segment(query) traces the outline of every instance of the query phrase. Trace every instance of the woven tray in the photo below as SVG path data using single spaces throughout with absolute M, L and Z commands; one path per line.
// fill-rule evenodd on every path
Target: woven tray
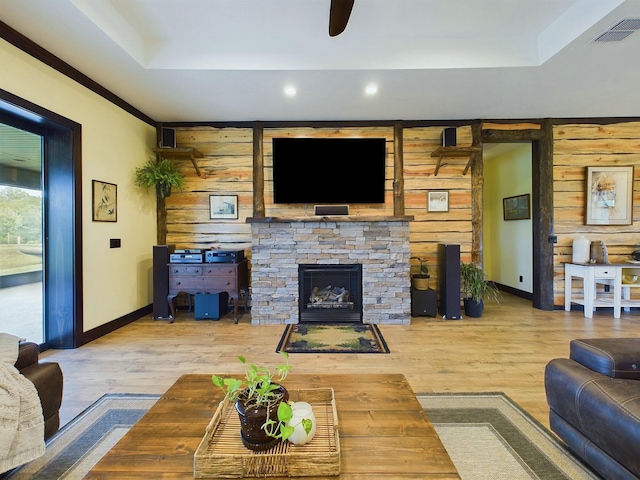
M 337 416 L 333 389 L 321 389 L 289 390 L 290 402 L 305 401 L 312 405 L 317 424 L 316 433 L 312 441 L 302 446 L 296 446 L 287 441 L 280 443 L 265 452 L 254 452 L 243 446 L 240 436 L 240 424 L 237 412 L 232 404 L 225 399 L 218 407 L 194 456 L 194 478 L 226 478 L 308 476 L 331 476 L 340 474 L 340 449 Z

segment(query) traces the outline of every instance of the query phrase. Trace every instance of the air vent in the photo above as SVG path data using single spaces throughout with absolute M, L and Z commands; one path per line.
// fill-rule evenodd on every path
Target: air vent
M 595 42 L 618 42 L 623 40 L 634 32 L 640 29 L 640 18 L 626 18 L 619 21 L 607 30 L 592 40 Z

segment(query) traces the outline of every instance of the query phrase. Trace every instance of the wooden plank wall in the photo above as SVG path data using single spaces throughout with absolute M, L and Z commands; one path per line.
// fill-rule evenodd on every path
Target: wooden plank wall
M 564 305 L 564 263 L 571 261 L 573 240 L 583 234 L 590 241 L 602 240 L 607 244 L 610 261 L 614 264 L 631 260 L 630 253 L 637 248 L 640 241 L 640 225 L 637 221 L 640 215 L 640 168 L 636 167 L 640 164 L 640 122 L 622 122 L 608 125 L 592 124 L 578 124 L 556 125 L 554 129 L 554 227 L 558 240 L 554 256 L 554 305 Z M 586 200 L 585 196 L 586 170 L 587 166 L 636 166 L 634 170 L 633 218 L 635 223 L 631 225 L 602 226 L 585 225 Z M 577 279 L 573 286 L 574 290 L 581 285 Z
M 183 192 L 174 192 L 167 200 L 167 242 L 179 248 L 197 248 L 244 249 L 250 254 L 251 239 L 250 226 L 244 220 L 253 215 L 252 154 L 252 128 L 194 126 L 177 128 L 177 147 L 195 147 L 205 155 L 199 163 L 207 178 L 198 177 L 188 160 L 176 161 L 187 177 L 187 189 Z M 640 163 L 640 122 L 623 122 L 615 124 L 559 124 L 554 127 L 554 198 L 555 234 L 559 237 L 554 252 L 554 302 L 557 307 L 564 304 L 564 276 L 563 263 L 571 260 L 572 240 L 583 233 L 589 240 L 605 240 L 613 261 L 629 260 L 628 256 L 640 240 L 640 226 L 584 226 L 585 197 L 584 188 L 586 167 L 596 165 L 634 165 Z M 445 158 L 438 174 L 434 175 L 437 159 L 430 154 L 439 147 L 443 126 L 407 127 L 403 128 L 405 215 L 414 215 L 415 221 L 411 223 L 411 255 L 426 258 L 432 277 L 432 288 L 437 288 L 437 246 L 440 242 L 461 244 L 462 261 L 470 261 L 472 236 L 471 173 L 462 174 L 468 158 Z M 394 125 L 384 126 L 332 128 L 321 127 L 272 128 L 264 123 L 265 189 L 266 216 L 297 216 L 313 214 L 313 206 L 273 205 L 271 141 L 273 137 L 383 137 L 387 139 L 386 201 L 384 205 L 351 206 L 351 213 L 355 215 L 393 215 L 393 175 Z M 239 215 L 238 220 L 210 220 L 208 199 L 211 194 L 238 195 Z M 427 194 L 428 190 L 449 190 L 449 212 L 427 212 Z M 483 129 L 521 130 L 541 128 L 535 123 L 483 123 Z M 471 126 L 459 126 L 458 132 L 458 146 L 471 146 Z M 635 168 L 634 219 L 640 212 L 640 169 Z
M 415 221 L 410 225 L 411 255 L 426 259 L 431 274 L 430 287 L 437 290 L 438 280 L 437 253 L 438 243 L 460 244 L 462 261 L 471 261 L 472 223 L 471 170 L 463 177 L 463 171 L 468 161 L 468 157 L 455 157 L 443 159 L 438 175 L 434 175 L 437 159 L 430 154 L 441 145 L 441 134 L 444 126 L 431 127 L 421 127 L 405 128 L 403 133 L 404 149 L 405 203 L 405 214 L 415 216 Z M 431 190 L 449 190 L 449 212 L 427 212 L 427 192 Z M 457 146 L 471 146 L 471 126 L 457 128 Z
M 174 160 L 186 176 L 186 189 L 182 192 L 174 192 L 166 199 L 167 215 L 167 244 L 173 244 L 178 248 L 213 248 L 231 250 L 250 249 L 251 244 L 250 225 L 245 223 L 246 218 L 252 216 L 253 180 L 252 170 L 253 158 L 252 128 L 181 127 L 176 131 L 176 143 L 178 147 L 194 147 L 203 154 L 204 158 L 198 160 L 201 171 L 206 174 L 206 178 L 197 176 L 190 160 Z M 209 195 L 238 195 L 238 220 L 211 220 L 209 213 Z

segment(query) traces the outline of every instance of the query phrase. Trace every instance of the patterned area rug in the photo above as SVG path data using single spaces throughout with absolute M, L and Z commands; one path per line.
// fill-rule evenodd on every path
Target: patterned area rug
M 558 480 L 598 480 L 598 476 L 571 454 L 565 446 L 550 432 L 505 395 L 501 393 L 484 393 L 480 394 L 438 394 L 416 395 L 429 417 L 463 480 L 517 480 L 521 479 Z
M 284 351 L 290 353 L 390 353 L 384 339 L 377 326 L 372 324 L 351 323 L 349 324 L 295 324 L 287 325 L 280 341 L 276 349 L 277 352 Z
M 559 480 L 594 480 L 598 478 L 568 452 L 566 448 L 545 428 L 502 393 L 481 393 L 477 394 L 425 394 L 416 396 L 427 413 L 460 474 L 462 480 L 516 480 L 520 479 Z M 156 395 L 121 394 L 104 396 L 64 427 L 48 441 L 44 456 L 0 478 L 50 480 L 83 478 L 99 460 L 160 397 Z
M 63 479 L 67 480 L 82 479 L 89 471 L 126 433 L 148 410 L 159 399 L 161 395 L 109 394 L 102 397 L 61 429 L 47 441 L 45 455 L 11 472 L 4 477 L 14 480 L 26 480 L 30 479 L 47 480 Z

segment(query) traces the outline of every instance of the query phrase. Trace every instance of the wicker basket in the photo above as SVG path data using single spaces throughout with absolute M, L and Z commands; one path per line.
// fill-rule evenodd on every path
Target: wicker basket
M 232 404 L 225 399 L 218 407 L 194 456 L 194 478 L 226 478 L 306 476 L 334 476 L 340 474 L 340 449 L 336 408 L 333 389 L 309 389 L 307 390 L 289 390 L 290 402 L 304 401 L 312 405 L 317 424 L 316 433 L 312 441 L 302 446 L 296 446 L 286 442 L 280 442 L 272 448 L 263 452 L 254 452 L 244 447 L 240 437 L 240 424 L 238 416 Z

